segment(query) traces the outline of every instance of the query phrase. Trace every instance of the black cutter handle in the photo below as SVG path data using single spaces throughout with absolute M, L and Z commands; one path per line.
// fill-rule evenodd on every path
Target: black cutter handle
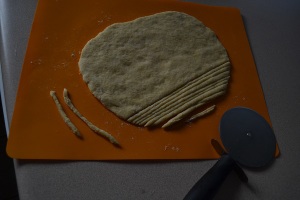
M 184 200 L 208 200 L 213 199 L 217 191 L 227 176 L 233 169 L 236 164 L 235 161 L 228 155 L 226 154 L 221 156 L 221 157 L 213 167 L 205 174 L 203 176 L 193 187 L 185 197 Z

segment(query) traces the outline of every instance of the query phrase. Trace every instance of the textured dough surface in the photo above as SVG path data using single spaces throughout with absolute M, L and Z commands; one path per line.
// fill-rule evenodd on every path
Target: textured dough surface
M 79 62 L 80 71 L 91 92 L 98 99 L 110 110 L 120 117 L 134 123 L 145 117 L 143 113 L 148 109 L 146 118 L 160 118 L 160 116 L 156 116 L 156 111 L 163 113 L 176 109 L 176 101 L 163 111 L 158 107 L 153 106 L 153 113 L 149 107 L 162 99 L 170 99 L 179 95 L 186 95 L 184 93 L 194 80 L 198 79 L 198 83 L 196 91 L 192 89 L 189 95 L 197 100 L 197 92 L 202 86 L 205 81 L 209 84 L 214 84 L 222 79 L 224 87 L 220 87 L 213 92 L 221 95 L 226 89 L 229 77 L 230 63 L 225 49 L 219 41 L 214 33 L 201 22 L 192 16 L 179 12 L 169 11 L 136 19 L 130 22 L 118 23 L 111 25 L 88 42 L 83 49 L 81 55 Z M 179 98 L 180 106 L 177 113 L 173 114 L 170 118 L 188 109 L 193 102 L 188 97 L 185 102 Z M 194 104 L 199 104 L 207 99 L 205 92 L 199 94 L 199 100 Z M 167 104 L 171 100 L 167 100 L 161 104 Z M 209 75 L 213 81 L 207 80 Z M 147 121 L 141 124 L 135 123 L 141 125 L 145 125 Z M 208 90 L 207 95 L 212 95 Z M 215 72 L 218 67 L 220 71 Z M 214 76 L 218 76 L 217 80 Z

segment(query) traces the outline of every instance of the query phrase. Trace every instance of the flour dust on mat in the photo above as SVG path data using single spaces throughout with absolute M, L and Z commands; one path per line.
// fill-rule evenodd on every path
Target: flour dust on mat
M 226 51 L 214 33 L 201 22 L 192 16 L 180 12 L 168 11 L 136 19 L 129 22 L 112 24 L 87 43 L 83 49 L 79 62 L 80 71 L 91 92 L 107 108 L 121 118 L 137 125 L 152 126 L 160 124 L 169 120 L 173 122 L 182 119 L 194 110 L 225 93 L 230 75 L 230 62 Z

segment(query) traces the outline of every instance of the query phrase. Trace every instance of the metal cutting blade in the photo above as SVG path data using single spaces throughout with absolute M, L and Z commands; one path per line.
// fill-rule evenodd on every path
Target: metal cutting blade
M 241 107 L 237 107 L 229 110 L 224 113 L 220 122 L 220 134 L 222 142 L 229 155 L 237 162 L 242 165 L 248 167 L 262 167 L 268 164 L 274 159 L 275 155 L 276 145 L 276 141 L 275 136 L 272 129 L 267 121 L 260 115 L 255 111 L 248 108 Z

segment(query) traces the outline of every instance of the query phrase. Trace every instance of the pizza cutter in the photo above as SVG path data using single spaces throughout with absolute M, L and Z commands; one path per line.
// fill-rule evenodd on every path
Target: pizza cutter
M 242 181 L 247 182 L 247 177 L 240 166 L 252 168 L 257 168 L 266 166 L 275 158 L 276 140 L 272 129 L 265 119 L 255 111 L 244 107 L 236 107 L 225 112 L 221 119 L 219 128 L 221 139 L 226 151 L 221 146 L 216 140 L 212 140 L 212 145 L 221 156 L 217 162 L 193 187 L 185 197 L 184 200 L 206 200 L 213 199 L 217 191 L 229 173 L 233 170 L 238 174 Z

